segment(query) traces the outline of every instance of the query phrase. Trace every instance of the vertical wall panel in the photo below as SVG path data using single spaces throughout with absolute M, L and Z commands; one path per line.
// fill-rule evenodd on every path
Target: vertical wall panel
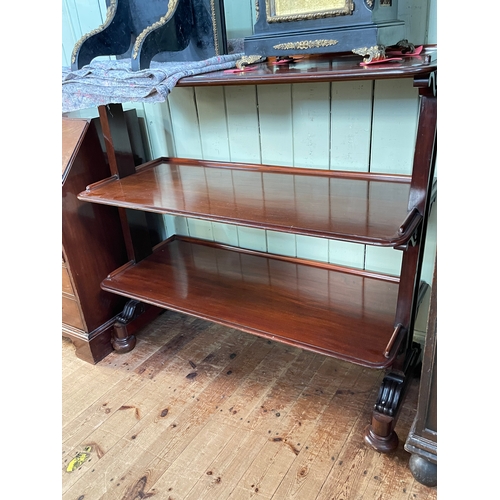
M 168 101 L 164 103 L 152 104 L 143 104 L 146 125 L 150 142 L 151 155 L 152 159 L 158 158 L 164 156 L 177 156 L 173 137 L 172 124 L 170 117 L 170 111 Z
M 324 262 L 328 262 L 328 254 L 329 240 L 323 238 L 313 237 L 308 237 L 301 235 L 296 235 L 296 249 L 297 257 L 307 259 Z
M 373 115 L 371 161 L 370 171 L 375 172 L 386 172 L 411 174 L 412 169 L 418 114 L 418 91 L 414 88 L 412 79 L 405 79 L 401 80 L 375 80 Z M 402 253 L 391 249 L 366 246 L 365 255 L 365 268 L 373 271 L 396 275 L 400 272 Z
M 97 28 L 103 23 L 106 18 L 107 7 L 104 0 L 63 0 L 62 36 L 63 46 L 63 66 L 71 66 L 71 54 L 76 43 L 82 36 Z M 108 56 L 101 56 L 96 60 L 103 60 L 110 59 Z
M 371 164 L 370 171 L 375 172 L 383 172 L 411 174 L 418 116 L 418 91 L 413 87 L 413 79 L 375 80 L 375 91 L 373 117 Z
M 329 262 L 335 264 L 362 269 L 364 268 L 365 252 L 365 245 L 333 240 L 329 240 Z
M 73 0 L 78 14 L 78 21 L 80 29 L 80 37 L 99 27 L 103 23 L 106 18 L 107 7 L 104 0 L 92 0 L 97 4 L 95 8 L 88 9 L 89 1 L 79 0 Z M 72 0 L 66 0 L 69 2 Z
M 261 159 L 263 164 L 293 166 L 293 141 L 291 85 L 263 85 L 257 87 L 258 108 L 259 116 Z M 290 256 L 296 256 L 296 235 L 280 233 L 273 231 L 266 231 L 268 252 Z M 265 178 L 263 184 L 263 189 L 266 189 Z M 293 184 L 289 187 L 293 189 Z
M 294 164 L 301 167 L 328 169 L 329 165 L 330 114 L 330 83 L 302 83 L 292 85 L 293 107 L 293 132 L 294 154 Z
M 231 160 L 238 162 L 250 162 L 261 163 L 259 128 L 257 111 L 256 94 L 255 86 L 228 86 L 225 89 L 228 130 Z
M 225 88 L 227 119 L 231 161 L 261 163 L 260 139 L 255 86 L 231 86 Z M 241 247 L 263 251 L 267 251 L 266 231 L 259 229 L 242 227 L 238 227 L 238 240 Z
M 422 280 L 428 283 L 432 283 L 435 261 L 435 257 L 437 250 L 437 200 L 431 208 L 431 212 L 428 220 L 427 235 L 425 246 L 425 251 L 422 269 Z
M 427 26 L 427 37 L 425 43 L 432 44 L 437 44 L 437 0 L 429 0 L 429 6 Z
M 144 128 L 148 138 L 148 150 L 149 160 L 161 157 L 175 156 L 175 148 L 173 140 L 169 106 L 168 101 L 164 103 L 149 104 L 143 103 L 141 107 L 135 106 L 138 114 L 143 120 Z M 186 219 L 169 215 L 163 215 L 166 235 L 168 237 L 174 234 L 185 235 L 189 235 Z
M 253 228 L 237 227 L 239 245 L 243 248 L 256 250 L 266 252 L 267 250 L 267 245 L 266 234 L 264 230 Z
M 199 125 L 194 92 L 194 88 L 190 87 L 176 87 L 171 93 L 168 98 L 173 135 L 175 143 L 175 147 L 177 156 L 189 158 L 202 158 L 202 152 Z
M 366 245 L 365 264 L 365 269 L 393 275 L 399 275 L 401 267 L 402 257 L 402 252 L 391 248 L 370 246 Z
M 257 86 L 258 106 L 260 130 L 260 145 L 262 153 L 262 163 L 265 164 L 289 166 L 293 165 L 293 147 L 292 108 L 291 85 L 285 84 L 279 85 L 267 85 Z
M 418 99 L 418 92 L 413 87 L 413 79 L 403 80 L 379 80 L 375 82 L 372 137 L 371 160 L 370 171 L 375 172 L 388 172 L 410 174 L 412 170 L 413 156 L 417 121 Z M 375 247 L 367 245 L 365 249 L 365 269 L 372 271 L 395 275 L 399 275 L 401 267 L 402 252 L 389 248 Z M 371 188 L 376 191 L 379 186 L 375 183 Z
M 216 223 L 212 223 L 213 233 L 213 237 L 214 241 L 234 246 L 240 246 L 238 236 L 238 229 L 236 225 L 220 223 Z
M 176 234 L 188 236 L 190 235 L 188 225 L 188 219 L 184 217 L 176 217 L 174 218 L 175 230 Z
M 372 112 L 372 95 L 373 81 L 361 81 L 357 82 L 332 82 L 331 123 L 331 151 L 330 168 L 337 170 L 368 171 L 369 165 Z
M 187 223 L 189 234 L 191 237 L 196 238 L 207 240 L 213 240 L 213 233 L 212 224 L 207 221 L 198 219 L 188 218 Z
M 257 109 L 256 89 L 254 85 L 244 86 L 237 85 L 225 88 L 226 107 L 229 142 L 229 149 L 231 161 L 261 163 L 259 123 Z M 238 227 L 238 241 L 242 247 L 254 250 L 267 251 L 266 231 L 260 229 Z
M 62 0 L 62 63 L 63 67 L 69 67 L 71 64 L 71 56 L 74 45 L 78 39 L 78 35 L 76 33 L 72 22 L 70 12 L 73 10 L 69 8 L 66 0 Z
M 195 92 L 200 130 L 201 150 L 202 158 L 211 160 L 226 161 L 230 161 L 229 140 L 225 106 L 224 91 L 224 87 L 201 87 L 195 88 Z
M 294 234 L 267 230 L 267 248 L 270 253 L 294 257 L 296 256 L 296 237 Z
M 186 88 L 178 87 L 173 90 L 169 96 L 169 102 L 171 122 L 176 152 L 177 156 L 188 158 L 202 158 L 202 151 L 198 117 L 194 88 L 188 87 Z M 213 232 L 211 222 L 197 219 L 187 219 L 186 222 L 189 236 L 204 239 L 213 240 Z

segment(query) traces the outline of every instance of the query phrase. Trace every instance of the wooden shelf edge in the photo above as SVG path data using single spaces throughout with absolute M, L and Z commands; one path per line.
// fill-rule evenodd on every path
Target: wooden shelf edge
M 306 261 L 256 252 L 191 238 L 174 236 L 157 247 L 152 255 L 134 266 L 125 266 L 120 273 L 114 272 L 100 284 L 103 290 L 166 309 L 170 309 L 252 334 L 375 369 L 385 369 L 393 363 L 397 349 L 393 349 L 389 358 L 383 353 L 393 332 L 393 311 L 380 311 L 372 304 L 359 310 L 349 304 L 350 298 L 340 305 L 331 304 L 330 297 L 322 298 L 318 294 L 314 280 L 319 275 L 321 285 L 329 284 L 330 272 L 338 273 L 344 281 L 362 282 L 362 301 L 370 301 L 374 297 L 388 292 L 392 299 L 382 299 L 384 303 L 390 300 L 396 301 L 398 284 L 395 278 L 365 271 L 318 263 L 312 265 Z M 174 241 L 184 253 L 179 261 L 159 255 L 162 251 L 169 252 Z M 266 285 L 259 282 L 259 270 L 274 267 L 271 261 L 278 263 L 276 272 L 271 271 L 261 281 L 276 283 L 282 278 L 286 283 Z M 301 296 L 310 293 L 312 300 L 312 314 L 301 316 L 300 308 L 310 308 L 311 304 L 302 304 Z M 250 274 L 241 276 L 225 261 L 240 262 L 242 269 L 248 266 Z M 294 281 L 292 269 L 299 275 L 304 274 L 303 281 Z M 190 261 L 190 252 L 197 253 L 192 260 L 199 260 L 199 268 Z M 380 282 L 376 292 L 365 291 L 376 282 Z M 305 286 L 294 295 L 295 286 Z M 174 244 L 171 255 L 176 255 L 177 248 Z M 367 319 L 370 308 L 374 316 Z
M 254 66 L 252 71 L 236 73 L 228 73 L 220 71 L 197 75 L 183 77 L 176 84 L 181 87 L 243 85 L 278 84 L 367 80 L 406 78 L 418 77 L 435 71 L 437 67 L 436 45 L 425 45 L 422 55 L 414 58 L 408 58 L 402 62 L 367 66 L 360 66 L 361 58 L 350 53 L 340 54 L 323 54 L 309 55 L 290 63 L 291 71 L 285 65 L 277 66 L 273 64 L 275 57 Z

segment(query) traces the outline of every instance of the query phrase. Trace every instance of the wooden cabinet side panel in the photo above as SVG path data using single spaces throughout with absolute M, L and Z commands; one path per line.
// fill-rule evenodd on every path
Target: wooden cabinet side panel
M 435 351 L 434 354 L 434 361 L 432 371 L 432 375 L 430 383 L 430 397 L 429 406 L 427 411 L 427 415 L 426 428 L 427 429 L 434 433 L 437 433 L 437 356 Z
M 83 202 L 77 199 L 78 192 L 85 190 L 86 186 L 109 176 L 110 174 L 100 147 L 95 128 L 92 123 L 73 161 L 66 179 L 62 187 L 62 241 L 66 264 L 72 280 L 75 294 L 83 314 L 87 333 L 97 328 L 104 322 L 120 312 L 124 303 L 123 299 L 101 290 L 100 284 L 107 275 L 127 261 L 126 251 L 117 208 Z
M 437 263 L 435 263 L 433 281 L 429 311 L 427 334 L 425 344 L 422 363 L 422 373 L 419 400 L 416 423 L 416 431 L 426 438 L 435 442 L 437 439 Z

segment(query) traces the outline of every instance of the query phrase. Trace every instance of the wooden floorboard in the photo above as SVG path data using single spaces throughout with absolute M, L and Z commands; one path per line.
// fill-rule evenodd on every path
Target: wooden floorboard
M 365 446 L 361 433 L 368 423 L 383 373 L 257 337 L 252 335 L 173 312 L 165 312 L 139 333 L 135 350 L 125 354 L 112 353 L 95 366 L 76 359 L 72 343 L 64 338 L 62 344 L 62 386 L 63 390 L 62 441 L 62 500 L 136 500 L 147 498 L 162 500 L 260 499 L 333 500 L 436 500 L 438 491 L 415 482 L 408 468 L 409 455 L 403 446 L 416 412 L 418 380 L 413 381 L 396 428 L 401 441 L 396 452 L 384 456 Z M 87 459 L 71 472 L 66 469 L 75 457 L 89 448 Z

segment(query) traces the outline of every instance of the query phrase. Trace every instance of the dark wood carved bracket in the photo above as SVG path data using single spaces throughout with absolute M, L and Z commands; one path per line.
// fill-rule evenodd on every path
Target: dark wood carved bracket
M 411 348 L 408 353 L 405 353 L 404 366 L 402 372 L 391 371 L 383 379 L 374 407 L 377 412 L 394 418 L 398 413 L 404 398 L 410 377 L 415 373 L 415 369 L 420 362 L 421 350 L 420 344 L 413 342 Z
M 412 347 L 405 353 L 404 366 L 403 370 L 399 372 L 393 371 L 389 372 L 383 379 L 373 410 L 371 423 L 366 427 L 364 441 L 379 452 L 387 453 L 395 450 L 398 446 L 399 442 L 399 438 L 394 430 L 409 384 L 413 377 L 420 360 L 421 352 L 421 346 L 417 343 L 412 343 Z
M 405 379 L 403 376 L 395 373 L 390 373 L 385 376 L 381 385 L 375 405 L 375 409 L 382 414 L 391 416 L 395 416 L 402 393 L 404 385 Z
M 403 251 L 403 256 L 395 324 L 398 335 L 393 341 L 398 343 L 399 352 L 393 365 L 383 380 L 373 409 L 371 422 L 365 430 L 365 442 L 380 452 L 388 453 L 398 448 L 399 439 L 394 429 L 408 386 L 420 361 L 421 349 L 419 344 L 413 342 L 413 332 L 417 311 L 423 297 L 429 286 L 410 277 L 420 277 L 425 246 L 425 237 L 430 209 L 436 198 L 434 173 L 437 150 L 437 77 L 435 71 L 422 78 L 415 78 L 414 86 L 419 89 L 420 105 L 418 126 L 413 165 L 413 174 L 408 207 L 409 219 L 419 217 L 419 223 L 407 244 L 399 249 Z

